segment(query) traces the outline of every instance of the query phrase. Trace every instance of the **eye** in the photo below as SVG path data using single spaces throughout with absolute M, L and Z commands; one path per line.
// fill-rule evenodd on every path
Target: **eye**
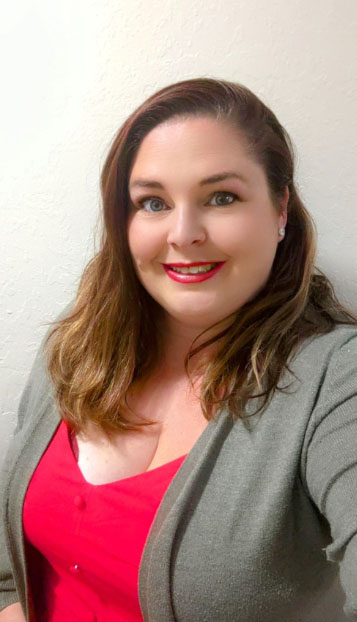
M 164 204 L 163 200 L 157 197 L 149 196 L 138 201 L 140 207 L 145 211 L 151 213 L 159 212 L 163 211 L 162 207 Z M 214 205 L 218 207 L 223 207 L 232 204 L 236 200 L 238 200 L 238 196 L 233 193 L 225 191 L 217 191 L 212 195 L 211 200 L 218 195 L 218 202 Z M 146 209 L 145 206 L 146 203 L 151 204 L 151 208 Z M 227 197 L 230 199 L 229 202 L 226 202 Z
M 218 195 L 219 197 L 223 198 L 224 202 L 225 198 L 230 197 L 231 201 L 227 203 L 219 201 L 219 202 L 215 205 L 224 207 L 222 206 L 230 205 L 236 200 L 238 200 L 238 196 L 235 194 L 230 192 L 222 191 L 219 191 L 215 192 L 212 198 Z
M 160 204 L 163 204 L 163 201 L 157 197 L 145 197 L 138 202 L 141 207 L 144 211 L 154 212 L 158 212 L 162 211 L 160 208 Z M 144 207 L 144 203 L 149 203 L 152 202 L 152 205 L 153 209 L 151 210 L 147 209 L 147 211 Z

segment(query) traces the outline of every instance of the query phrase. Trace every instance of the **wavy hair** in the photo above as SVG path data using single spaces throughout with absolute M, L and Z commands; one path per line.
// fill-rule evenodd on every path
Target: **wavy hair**
M 279 243 L 268 281 L 256 296 L 240 308 L 228 328 L 194 349 L 195 338 L 185 359 L 185 370 L 189 377 L 188 367 L 190 358 L 217 340 L 218 349 L 205 367 L 200 390 L 201 408 L 208 422 L 217 408 L 227 407 L 234 420 L 245 417 L 248 400 L 259 397 L 259 413 L 277 390 L 285 390 L 277 385 L 296 348 L 310 336 L 331 331 L 338 324 L 356 324 L 356 317 L 338 302 L 328 278 L 315 267 L 315 227 L 299 196 L 294 181 L 294 150 L 288 135 L 271 110 L 254 94 L 241 84 L 211 78 L 200 78 L 181 81 L 163 88 L 151 96 L 130 115 L 114 138 L 101 173 L 102 225 L 100 248 L 84 269 L 72 308 L 65 316 L 50 323 L 55 325 L 45 341 L 48 368 L 60 414 L 75 431 L 82 430 L 88 421 L 96 423 L 108 434 L 154 424 L 156 420 L 129 421 L 125 416 L 128 391 L 147 378 L 160 360 L 162 348 L 158 326 L 164 311 L 139 282 L 134 269 L 126 235 L 129 209 L 128 179 L 135 155 L 146 135 L 159 124 L 175 117 L 207 116 L 233 124 L 245 138 L 251 157 L 264 168 L 271 198 L 277 204 L 287 185 L 289 190 L 288 219 L 285 238 Z

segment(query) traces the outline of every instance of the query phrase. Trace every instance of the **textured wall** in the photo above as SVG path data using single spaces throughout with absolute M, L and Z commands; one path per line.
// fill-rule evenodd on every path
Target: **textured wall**
M 276 113 L 293 138 L 298 156 L 297 180 L 301 193 L 317 224 L 319 232 L 319 263 L 333 279 L 340 295 L 357 307 L 357 220 L 356 215 L 357 193 L 356 157 L 357 145 L 357 47 L 356 42 L 357 0 L 179 0 L 126 0 L 63 0 L 59 3 L 17 0 L 7 5 L 0 19 L 0 49 L 3 96 L 1 102 L 1 234 L 2 238 L 0 352 L 1 371 L 0 458 L 12 433 L 18 401 L 45 327 L 74 295 L 81 271 L 94 250 L 93 233 L 100 203 L 98 182 L 100 169 L 113 134 L 135 106 L 160 87 L 184 78 L 203 76 L 240 81 L 258 94 Z

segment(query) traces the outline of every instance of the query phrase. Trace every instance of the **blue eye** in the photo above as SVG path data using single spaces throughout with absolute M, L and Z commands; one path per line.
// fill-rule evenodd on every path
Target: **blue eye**
M 145 197 L 145 198 L 139 201 L 139 205 L 144 209 L 144 211 L 148 211 L 150 210 L 145 210 L 144 207 L 143 208 L 144 203 L 149 202 L 163 203 L 164 202 L 160 199 L 156 197 Z M 155 212 L 162 211 L 159 209 L 154 209 L 151 211 Z
M 237 195 L 236 195 L 233 193 L 221 191 L 214 193 L 214 195 L 212 196 L 220 195 L 224 197 L 230 197 L 232 200 L 228 203 L 218 203 L 217 206 L 222 206 L 231 205 L 234 201 L 238 199 Z
M 164 211 L 160 208 L 160 204 L 162 205 L 164 204 L 163 200 L 157 197 L 152 197 L 148 196 L 150 197 L 145 197 L 139 201 L 139 204 L 143 210 L 152 213 Z M 230 202 L 219 202 L 213 205 L 217 207 L 224 207 L 232 204 L 236 200 L 238 200 L 238 196 L 234 193 L 223 191 L 217 191 L 212 195 L 211 200 L 217 195 L 221 196 L 221 197 L 225 198 L 230 197 Z M 152 202 L 153 209 L 145 209 L 144 204 Z M 156 202 L 156 208 L 153 206 Z

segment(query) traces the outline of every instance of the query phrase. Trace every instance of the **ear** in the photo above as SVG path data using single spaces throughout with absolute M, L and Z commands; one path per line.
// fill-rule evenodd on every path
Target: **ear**
M 282 196 L 279 200 L 280 207 L 279 212 L 279 228 L 284 228 L 286 227 L 288 212 L 288 204 L 290 193 L 287 185 L 284 190 L 284 192 Z

